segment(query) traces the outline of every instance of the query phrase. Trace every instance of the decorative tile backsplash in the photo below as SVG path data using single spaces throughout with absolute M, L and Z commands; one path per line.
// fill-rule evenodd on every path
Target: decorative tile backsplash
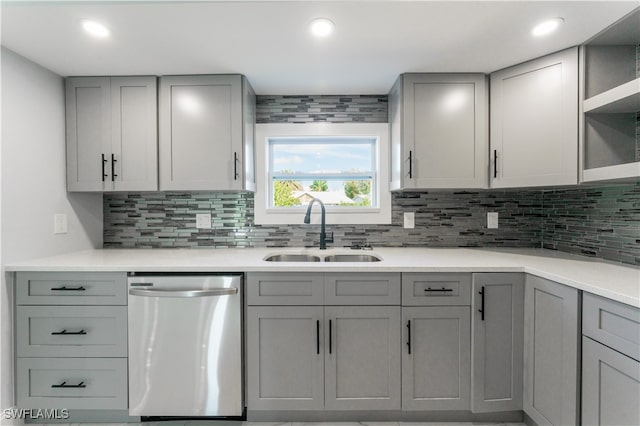
M 556 190 L 543 192 L 543 210 L 542 237 L 543 247 L 567 252 L 592 256 L 633 264 L 640 265 L 640 181 L 633 184 Z
M 632 264 L 640 265 L 640 182 L 625 185 L 543 191 L 537 190 L 509 191 L 446 191 L 393 193 L 392 225 L 329 225 L 327 230 L 334 233 L 335 247 L 367 243 L 377 247 L 542 247 Z M 198 248 L 255 247 L 297 247 L 318 245 L 319 225 L 302 225 L 302 211 L 299 225 L 254 225 L 253 220 L 253 193 L 193 192 L 187 193 L 156 192 L 152 193 L 104 193 L 104 246 L 108 248 L 146 248 L 175 247 Z M 195 213 L 212 213 L 212 229 L 195 229 Z M 500 228 L 486 229 L 486 214 L 489 210 L 498 212 Z M 415 212 L 416 229 L 403 229 L 403 212 Z
M 256 123 L 283 123 L 330 122 L 334 123 L 351 122 L 385 123 L 388 121 L 387 100 L 387 95 L 339 95 L 333 96 L 329 95 L 293 96 L 269 95 L 258 95 L 256 101 Z
M 542 247 L 632 264 L 640 265 L 640 182 L 625 185 L 549 190 L 505 190 L 405 192 L 392 195 L 392 225 L 328 225 L 328 231 L 333 233 L 336 247 L 367 243 L 374 246 L 451 247 Z M 264 226 L 254 224 L 254 198 L 252 193 L 189 192 L 156 192 L 152 193 L 105 193 L 103 197 L 104 209 L 104 248 L 186 247 L 195 248 L 318 246 L 319 225 L 302 225 L 304 213 L 300 213 L 300 224 Z M 296 123 L 320 121 L 335 122 L 387 122 L 387 95 L 382 95 L 324 96 L 257 96 L 257 123 L 290 122 Z M 212 213 L 212 229 L 195 229 L 196 213 Z M 488 211 L 499 212 L 499 229 L 486 229 L 486 215 Z M 415 229 L 403 229 L 403 212 L 415 212 Z
M 288 247 L 317 246 L 319 241 L 319 225 L 303 225 L 304 210 L 300 212 L 300 225 L 255 225 L 253 221 L 253 193 L 222 193 L 216 192 L 168 193 L 113 193 L 104 195 L 104 247 L 219 247 Z M 453 247 L 483 246 L 510 247 L 540 247 L 541 237 L 542 193 L 530 191 L 454 192 L 393 193 L 392 225 L 328 225 L 328 231 L 333 233 L 336 247 L 367 243 L 377 247 L 426 246 Z M 195 229 L 195 213 L 212 213 L 212 229 Z M 500 229 L 486 229 L 486 211 L 497 211 L 500 217 Z M 403 229 L 403 212 L 415 212 L 415 229 Z

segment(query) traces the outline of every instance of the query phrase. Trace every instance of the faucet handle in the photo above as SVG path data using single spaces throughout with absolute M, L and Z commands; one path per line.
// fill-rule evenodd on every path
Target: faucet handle
M 327 232 L 325 238 L 325 242 L 330 243 L 334 243 L 334 239 L 333 232 Z

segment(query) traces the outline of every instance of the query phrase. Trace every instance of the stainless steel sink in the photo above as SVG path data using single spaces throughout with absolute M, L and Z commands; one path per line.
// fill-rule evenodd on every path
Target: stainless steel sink
M 281 254 L 277 255 L 273 255 L 269 256 L 264 259 L 265 261 L 278 262 L 320 262 L 321 258 L 318 256 L 303 254 Z
M 324 259 L 325 262 L 377 262 L 382 260 L 376 256 L 367 254 L 337 254 L 335 255 L 326 256 Z

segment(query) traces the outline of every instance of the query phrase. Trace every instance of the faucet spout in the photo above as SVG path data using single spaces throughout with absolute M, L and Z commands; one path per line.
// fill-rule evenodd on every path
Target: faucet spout
M 324 204 L 321 200 L 317 198 L 313 198 L 308 205 L 304 219 L 304 224 L 309 224 L 310 222 L 311 209 L 316 202 L 320 205 L 321 211 L 321 220 L 320 243 L 320 249 L 325 251 L 327 242 L 333 242 L 333 236 L 327 238 L 326 229 L 326 222 L 325 220 L 326 216 L 326 212 Z

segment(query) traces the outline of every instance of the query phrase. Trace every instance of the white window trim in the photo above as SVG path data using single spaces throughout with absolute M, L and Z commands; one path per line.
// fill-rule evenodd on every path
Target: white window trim
M 256 124 L 256 192 L 254 198 L 254 222 L 260 225 L 283 224 L 303 224 L 305 208 L 295 209 L 268 208 L 269 185 L 268 162 L 268 139 L 278 137 L 307 136 L 364 136 L 377 138 L 377 156 L 378 193 L 379 207 L 367 209 L 348 208 L 332 209 L 327 208 L 326 220 L 327 224 L 391 224 L 391 194 L 389 190 L 389 127 L 387 123 L 271 123 L 269 124 Z M 320 223 L 319 207 L 314 206 L 311 218 L 312 223 Z

